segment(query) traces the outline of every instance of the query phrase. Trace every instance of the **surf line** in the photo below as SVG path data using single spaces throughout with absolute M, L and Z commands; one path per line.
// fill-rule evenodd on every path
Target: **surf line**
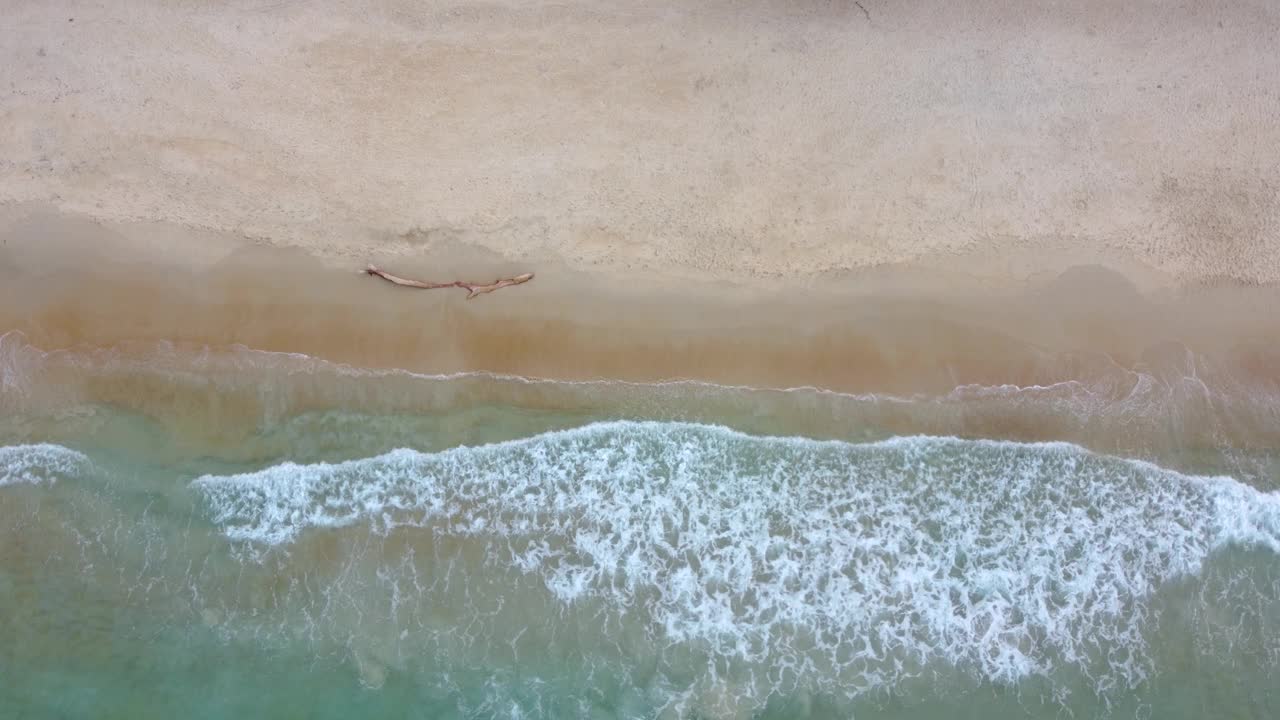
M 489 293 L 502 288 L 522 284 L 534 278 L 534 273 L 526 273 L 508 278 L 501 278 L 491 283 L 473 283 L 460 280 L 446 283 L 427 282 L 403 278 L 384 271 L 371 264 L 364 269 L 365 274 L 376 276 L 400 286 L 422 289 L 461 288 L 468 290 L 467 300 L 471 299 L 481 294 Z

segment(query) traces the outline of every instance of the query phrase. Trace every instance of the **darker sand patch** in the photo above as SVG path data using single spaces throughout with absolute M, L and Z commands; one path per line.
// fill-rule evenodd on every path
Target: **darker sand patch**
M 647 380 L 687 378 L 764 387 L 815 386 L 855 392 L 943 392 L 962 384 L 1027 384 L 1059 381 L 1062 353 L 1088 353 L 1131 366 L 1152 346 L 1174 341 L 1196 352 L 1220 354 L 1269 347 L 1280 335 L 1280 321 L 1269 311 L 1279 298 L 1273 287 L 1224 287 L 1143 296 L 1124 276 L 1100 267 L 1072 268 L 1042 286 L 997 292 L 939 274 L 902 267 L 886 271 L 895 281 L 868 279 L 844 290 L 820 289 L 749 293 L 702 285 L 647 287 L 642 283 L 605 282 L 558 267 L 532 267 L 441 255 L 395 268 L 406 275 L 439 280 L 491 278 L 536 269 L 536 281 L 467 302 L 462 290 L 405 290 L 361 274 L 362 262 L 340 272 L 299 251 L 246 246 L 213 264 L 198 265 L 156 255 L 91 222 L 40 214 L 8 228 L 0 249 L 0 330 L 21 330 L 39 347 L 107 346 L 123 341 L 165 341 L 192 346 L 222 347 L 238 344 L 262 350 L 299 353 L 364 367 L 436 372 L 479 370 L 549 378 Z

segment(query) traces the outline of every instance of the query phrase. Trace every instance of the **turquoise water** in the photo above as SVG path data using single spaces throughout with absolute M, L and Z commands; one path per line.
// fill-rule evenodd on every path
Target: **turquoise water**
M 0 339 L 0 399 L 0 717 L 838 718 L 1046 717 L 1273 718 L 1280 709 L 1280 508 L 1269 400 L 1260 390 L 1236 396 L 1223 381 L 1202 397 L 1166 380 L 1138 377 L 1032 388 L 965 388 L 943 398 L 891 398 L 712 386 L 541 383 L 512 378 L 364 373 L 303 358 L 239 350 L 201 354 L 161 347 L 138 352 L 43 353 L 7 335 Z M 986 431 L 1006 427 L 1016 442 Z

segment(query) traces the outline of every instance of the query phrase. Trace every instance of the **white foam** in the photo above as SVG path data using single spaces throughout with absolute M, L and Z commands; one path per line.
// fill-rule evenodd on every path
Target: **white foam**
M 418 525 L 446 535 L 489 540 L 490 560 L 535 578 L 565 606 L 595 602 L 617 614 L 639 614 L 655 639 L 703 648 L 716 657 L 754 667 L 792 668 L 799 677 L 825 666 L 829 691 L 852 694 L 897 683 L 941 661 L 994 682 L 1012 682 L 1069 665 L 1098 680 L 1101 686 L 1133 686 L 1148 673 L 1143 636 L 1149 597 L 1172 579 L 1197 574 L 1211 552 L 1231 544 L 1280 551 L 1280 495 L 1262 493 L 1228 478 L 1191 477 L 1057 443 L 1030 444 L 917 437 L 864 445 L 742 435 L 724 428 L 677 423 L 615 422 L 540 435 L 530 439 L 429 454 L 400 449 L 375 458 L 330 465 L 282 465 L 249 474 L 195 480 L 226 536 L 251 543 L 286 544 L 308 529 L 368 522 L 375 531 Z
M 90 462 L 86 456 L 78 452 L 58 445 L 48 444 L 32 444 L 0 447 L 0 487 L 20 483 L 39 484 L 82 475 L 90 469 Z

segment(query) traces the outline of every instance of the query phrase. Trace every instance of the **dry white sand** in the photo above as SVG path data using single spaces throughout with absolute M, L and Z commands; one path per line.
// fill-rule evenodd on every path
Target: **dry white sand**
M 161 221 L 271 244 L 300 246 L 340 263 L 401 254 L 418 258 L 463 247 L 530 265 L 561 260 L 576 268 L 654 276 L 797 282 L 890 263 L 931 263 L 978 274 L 1018 276 L 1094 261 L 1181 282 L 1280 279 L 1280 2 L 982 2 L 936 3 L 869 0 L 502 2 L 248 2 L 8 0 L 0 17 L 0 199 L 10 216 L 36 204 L 111 222 Z

